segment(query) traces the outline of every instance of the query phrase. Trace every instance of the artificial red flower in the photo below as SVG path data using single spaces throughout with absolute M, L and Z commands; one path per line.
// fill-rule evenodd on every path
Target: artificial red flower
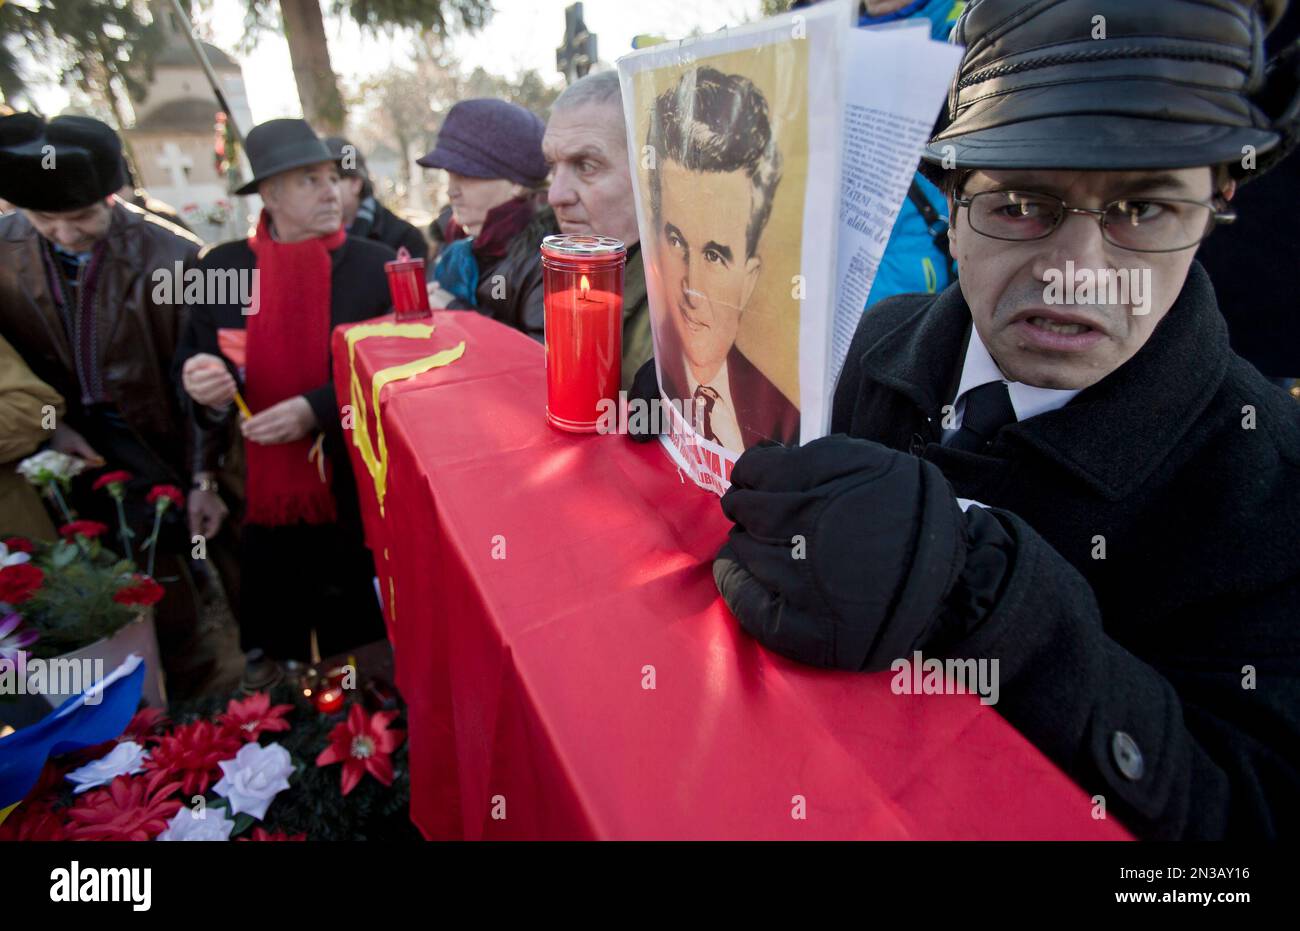
M 88 520 L 78 520 L 66 524 L 59 529 L 60 535 L 65 539 L 70 539 L 74 536 L 82 536 L 90 539 L 97 538 L 108 530 L 108 526 L 100 522 Z
M 305 833 L 289 835 L 281 831 L 270 832 L 258 826 L 253 828 L 252 837 L 239 837 L 236 841 L 245 842 L 272 842 L 305 841 L 306 837 Z
M 156 742 L 160 739 L 159 731 L 167 722 L 167 718 L 164 712 L 157 708 L 145 707 L 137 711 L 117 741 L 133 740 L 141 744 Z
M 377 712 L 369 716 L 358 702 L 350 707 L 346 721 L 335 726 L 330 735 L 330 745 L 319 754 L 315 762 L 318 767 L 338 763 L 343 763 L 341 782 L 342 795 L 346 796 L 360 781 L 367 772 L 384 785 L 392 785 L 393 771 L 390 754 L 398 748 L 404 740 L 405 732 L 401 730 L 387 730 L 388 724 L 397 716 L 397 712 Z
M 281 732 L 290 730 L 290 724 L 284 719 L 284 715 L 293 709 L 291 705 L 285 704 L 271 706 L 269 695 L 264 692 L 258 692 L 242 701 L 231 700 L 228 704 L 226 712 L 220 715 L 218 719 L 222 726 L 245 742 L 256 742 L 264 732 Z
M 166 828 L 169 821 L 182 806 L 181 800 L 170 798 L 183 785 L 178 781 L 169 781 L 170 772 L 157 772 L 149 777 L 118 776 L 106 787 L 88 792 L 65 812 L 69 823 L 68 835 L 71 840 L 141 841 L 152 839 Z
M 9 537 L 4 540 L 3 544 L 10 553 L 16 553 L 18 552 L 30 554 L 34 552 L 34 547 L 30 540 L 20 537 Z
M 0 842 L 17 841 L 63 841 L 68 839 L 68 831 L 62 814 L 56 812 L 48 801 L 43 800 L 38 802 L 23 802 L 14 809 L 0 826 Z
M 147 575 L 134 575 L 133 582 L 120 589 L 112 596 L 114 601 L 120 604 L 129 606 L 134 605 L 148 606 L 160 601 L 165 593 L 165 588 Z
M 95 491 L 113 484 L 123 484 L 130 481 L 133 477 L 132 473 L 124 470 L 118 470 L 105 473 L 95 480 L 92 487 Z
M 206 720 L 202 720 L 174 728 L 171 734 L 162 735 L 145 764 L 146 772 L 156 772 L 182 781 L 183 794 L 187 797 L 206 792 L 214 776 L 219 772 L 218 763 L 234 757 L 242 744 L 238 737 Z
M 146 498 L 148 503 L 157 505 L 160 499 L 168 499 L 170 503 L 178 507 L 184 503 L 185 499 L 184 493 L 180 488 L 170 485 L 156 485 L 151 489 Z
M 9 566 L 0 569 L 0 601 L 12 605 L 19 605 L 30 599 L 36 591 L 40 589 L 44 580 L 44 571 L 28 562 Z

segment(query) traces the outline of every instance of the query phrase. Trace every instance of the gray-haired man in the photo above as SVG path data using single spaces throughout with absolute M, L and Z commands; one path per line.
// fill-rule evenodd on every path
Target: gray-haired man
M 611 236 L 622 240 L 629 249 L 624 281 L 624 305 L 622 387 L 627 390 L 638 368 L 653 356 L 643 261 L 640 247 L 619 80 L 615 71 L 591 74 L 568 87 L 554 103 L 543 141 L 543 152 L 554 173 L 547 198 L 564 233 Z

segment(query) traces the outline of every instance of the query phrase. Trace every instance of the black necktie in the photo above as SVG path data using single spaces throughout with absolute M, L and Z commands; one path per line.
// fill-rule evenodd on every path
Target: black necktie
M 704 438 L 713 442 L 718 442 L 718 438 L 713 432 L 711 424 L 711 415 L 715 402 L 720 399 L 719 393 L 711 387 L 699 385 L 692 394 L 695 405 L 695 416 L 697 421 L 694 425 L 697 430 Z
M 983 452 L 1000 428 L 1017 420 L 1007 386 L 1002 380 L 984 384 L 967 392 L 965 396 L 965 406 L 961 428 L 944 445 L 972 452 Z

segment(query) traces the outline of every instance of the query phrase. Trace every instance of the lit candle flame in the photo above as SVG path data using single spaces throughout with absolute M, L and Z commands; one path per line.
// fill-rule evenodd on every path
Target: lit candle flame
M 588 278 L 584 274 L 580 281 L 580 298 L 584 300 L 587 299 L 590 289 Z

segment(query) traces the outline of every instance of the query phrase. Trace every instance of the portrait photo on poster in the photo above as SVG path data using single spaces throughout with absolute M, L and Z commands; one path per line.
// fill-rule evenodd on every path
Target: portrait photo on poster
M 800 440 L 800 366 L 801 302 L 791 284 L 801 274 L 808 147 L 807 69 L 809 42 L 789 40 L 788 30 L 772 24 L 766 34 L 715 36 L 673 49 L 656 49 L 624 73 L 629 128 L 659 384 L 672 426 L 668 450 L 699 484 L 718 490 L 725 487 L 731 464 L 747 449 L 765 440 L 792 444 Z

